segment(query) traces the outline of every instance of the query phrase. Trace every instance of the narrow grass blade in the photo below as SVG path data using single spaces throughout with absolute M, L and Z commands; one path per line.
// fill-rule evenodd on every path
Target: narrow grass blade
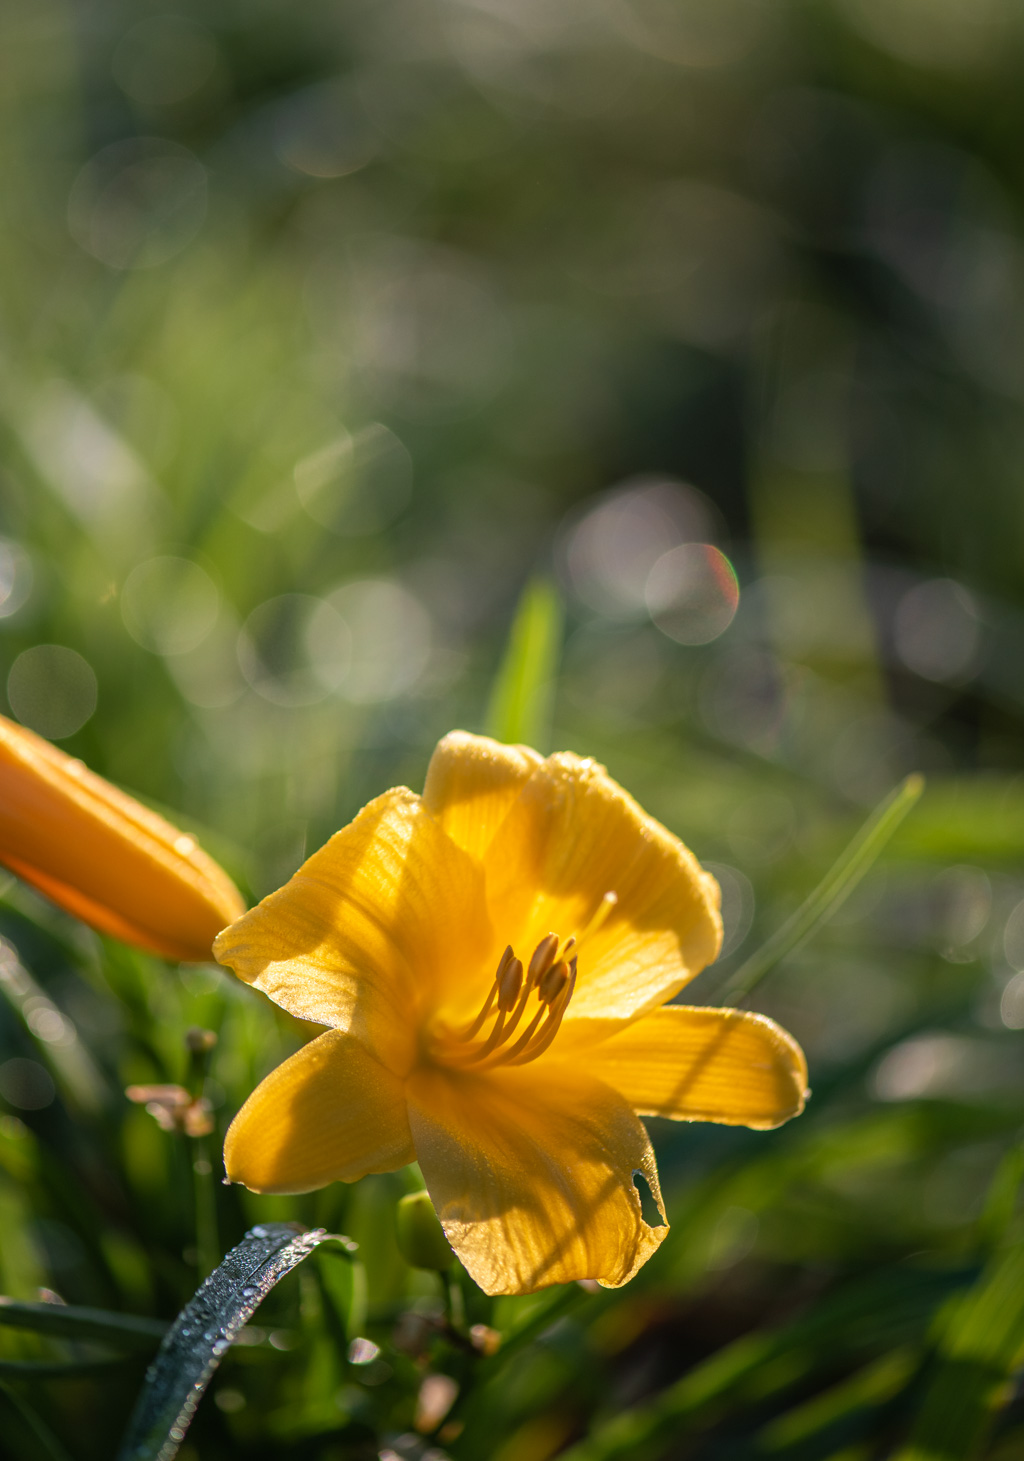
M 0 1325 L 80 1342 L 100 1342 L 119 1349 L 155 1350 L 170 1327 L 161 1321 L 97 1309 L 52 1303 L 21 1302 L 0 1296 Z
M 759 1437 L 760 1448 L 778 1459 L 805 1455 L 813 1437 L 824 1454 L 826 1446 L 831 1453 L 830 1433 L 843 1426 L 848 1433 L 852 1425 L 862 1432 L 869 1428 L 877 1412 L 905 1390 L 919 1366 L 919 1351 L 913 1347 L 901 1347 L 888 1352 L 842 1381 L 770 1421 L 761 1431 Z
M 492 692 L 486 719 L 487 733 L 506 743 L 524 743 L 544 750 L 549 733 L 557 668 L 560 652 L 564 617 L 560 599 L 553 584 L 545 580 L 535 580 L 526 587 L 520 599 L 510 633 L 509 640 Z
M 971 1289 L 940 1316 L 937 1341 L 937 1359 L 908 1445 L 895 1456 L 893 1461 L 969 1461 L 978 1454 L 998 1408 L 1011 1399 L 1010 1382 L 1024 1346 L 1024 1239 L 994 1257 Z
M 560 1455 L 560 1461 L 656 1461 L 679 1436 L 726 1412 L 735 1417 L 763 1408 L 768 1400 L 802 1388 L 816 1374 L 879 1357 L 879 1351 L 920 1347 L 936 1308 L 947 1299 L 953 1279 L 946 1275 L 900 1269 L 879 1272 L 873 1280 L 860 1282 L 821 1301 L 807 1315 L 774 1332 L 750 1333 L 717 1351 L 663 1391 L 634 1408 L 608 1415 L 589 1434 Z
M 0 1380 L 29 1380 L 71 1378 L 110 1371 L 129 1362 L 128 1356 L 120 1355 L 73 1360 L 35 1361 L 20 1361 L 0 1359 Z
M 119 1454 L 119 1461 L 170 1461 L 177 1452 L 199 1402 L 226 1350 L 276 1283 L 332 1235 L 322 1229 L 300 1233 L 293 1224 L 257 1225 L 222 1261 L 171 1326 L 150 1369 Z
M 825 877 L 789 919 L 737 970 L 726 991 L 726 1002 L 735 1003 L 748 995 L 768 972 L 822 927 L 849 897 L 922 793 L 925 781 L 918 773 L 905 779 L 874 811 Z

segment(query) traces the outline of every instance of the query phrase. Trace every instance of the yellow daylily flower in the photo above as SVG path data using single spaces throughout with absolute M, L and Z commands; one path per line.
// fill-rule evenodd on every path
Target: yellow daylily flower
M 228 1129 L 224 1158 L 229 1178 L 260 1192 L 301 1192 L 418 1162 L 451 1246 L 476 1282 L 488 1293 L 526 1293 L 551 1283 L 587 1278 L 618 1287 L 634 1275 L 668 1232 L 645 1222 L 633 1174 L 643 1174 L 664 1217 L 653 1152 L 640 1115 L 771 1128 L 799 1113 L 806 1097 L 806 1064 L 797 1043 L 771 1020 L 739 1010 L 679 1007 L 668 1002 L 718 953 L 721 936 L 718 886 L 687 849 L 593 762 L 564 752 L 545 759 L 528 749 L 453 731 L 435 749 L 422 797 L 398 787 L 375 799 L 277 891 L 217 937 L 215 956 L 294 1015 L 331 1027 L 272 1072 L 248 1099 Z
M 195 961 L 209 960 L 214 935 L 244 910 L 244 900 L 223 870 L 184 833 L 27 728 L 0 716 L 0 862 L 63 908 L 100 931 L 171 959 Z

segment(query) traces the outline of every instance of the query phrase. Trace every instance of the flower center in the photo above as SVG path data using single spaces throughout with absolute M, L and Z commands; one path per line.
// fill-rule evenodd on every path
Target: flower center
M 446 1031 L 434 1041 L 434 1055 L 446 1065 L 466 1069 L 486 1070 L 501 1065 L 518 1065 L 530 1062 L 547 1050 L 556 1036 L 576 986 L 578 954 L 582 945 L 603 923 L 617 902 L 616 893 L 606 893 L 582 933 L 563 940 L 551 932 L 539 941 L 526 969 L 509 944 L 501 957 L 492 984 L 478 1015 L 468 1024 L 453 1031 Z M 535 995 L 536 1007 L 528 1018 L 527 1010 Z M 525 1028 L 519 1033 L 525 1017 Z

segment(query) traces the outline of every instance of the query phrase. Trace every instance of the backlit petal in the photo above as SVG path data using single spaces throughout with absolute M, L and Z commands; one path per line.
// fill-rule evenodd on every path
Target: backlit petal
M 488 1293 L 528 1293 L 550 1284 L 591 1277 L 610 1287 L 625 1284 L 655 1250 L 669 1229 L 649 1226 L 643 1219 L 633 1171 L 642 1172 L 663 1214 L 653 1153 L 642 1125 L 621 1097 L 604 1083 L 566 1069 L 547 1070 L 540 1077 L 533 1066 L 473 1076 L 428 1068 L 418 1070 L 408 1082 L 409 1122 L 424 1179 L 453 1249 L 476 1282 Z
M 550 930 L 563 937 L 582 931 L 609 891 L 618 897 L 614 910 L 580 952 L 578 986 L 567 1017 L 618 1023 L 653 1009 L 672 996 L 716 956 L 721 940 L 718 887 L 681 842 L 650 816 L 597 764 L 566 752 L 553 756 L 526 782 L 484 858 L 492 921 L 499 936 L 528 951 Z
M 305 863 L 288 883 L 219 935 L 214 948 L 217 958 L 298 1018 L 353 1031 L 393 1069 L 403 1074 L 412 1062 L 420 1016 L 437 1002 L 439 989 L 463 970 L 477 971 L 488 957 L 492 941 L 479 866 L 444 833 L 411 791 L 399 787 L 381 795 Z
M 187 835 L 31 731 L 0 716 L 0 861 L 59 905 L 97 929 L 168 958 L 200 961 L 210 959 L 213 936 L 245 908 L 240 893 L 219 866 Z
M 262 1193 L 298 1193 L 314 1190 L 336 1180 L 352 1182 L 369 1173 L 394 1170 L 414 1160 L 401 1081 L 375 1059 L 355 1037 L 333 1029 L 310 1042 L 271 1073 L 249 1097 L 230 1125 L 223 1150 L 228 1178 Z
M 422 799 L 426 808 L 458 845 L 475 857 L 483 855 L 526 781 L 543 762 L 543 758 L 529 747 L 505 745 L 489 738 L 455 730 L 444 737 L 435 749 L 428 770 Z
M 641 1019 L 579 1055 L 590 1073 L 617 1089 L 638 1113 L 767 1129 L 781 1124 L 802 1111 L 808 1093 L 806 1063 L 800 1047 L 787 1032 L 765 1016 L 740 1010 L 668 1006 Z

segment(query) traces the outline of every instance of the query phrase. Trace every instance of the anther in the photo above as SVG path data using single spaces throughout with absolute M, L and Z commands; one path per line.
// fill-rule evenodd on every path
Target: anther
M 558 935 L 549 932 L 538 944 L 530 961 L 529 970 L 529 981 L 531 985 L 536 985 L 548 971 L 554 962 L 559 943 Z
M 565 962 L 560 961 L 549 969 L 541 978 L 538 990 L 538 995 L 541 1001 L 548 1005 L 553 1004 L 568 982 L 569 978 L 569 970 Z
M 523 965 L 520 959 L 513 957 L 499 966 L 498 983 L 498 1009 L 506 1013 L 513 1010 L 519 998 L 523 983 Z

